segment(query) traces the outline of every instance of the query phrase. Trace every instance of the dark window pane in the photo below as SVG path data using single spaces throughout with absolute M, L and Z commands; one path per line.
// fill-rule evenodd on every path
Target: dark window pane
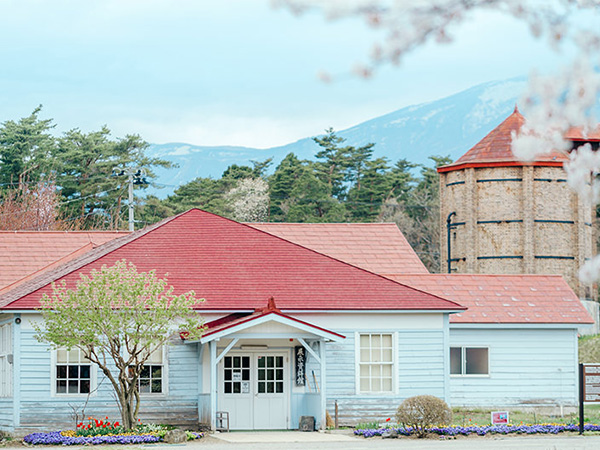
M 283 382 L 277 382 L 276 385 L 276 392 L 279 393 L 283 393 Z
M 461 374 L 462 370 L 461 351 L 462 350 L 459 346 L 454 348 L 450 348 L 450 374 Z
M 258 372 L 258 379 L 261 380 L 265 380 L 265 369 L 259 369 Z
M 274 383 L 268 382 L 267 385 L 267 393 L 274 393 Z
M 224 365 L 227 368 L 231 368 L 232 366 L 232 358 L 228 356 L 227 356 L 223 359 L 225 360 Z
M 265 393 L 265 382 L 259 382 L 258 385 L 258 392 L 261 393 Z
M 224 385 L 224 393 L 231 393 L 232 391 L 232 389 L 231 382 L 226 382 Z
M 466 374 L 471 374 L 480 375 L 489 373 L 488 368 L 488 349 L 484 348 L 465 348 Z
M 74 379 L 78 378 L 79 374 L 78 375 L 79 370 L 79 366 L 70 366 L 72 365 L 68 366 L 68 378 Z
M 89 379 L 90 377 L 90 366 L 88 365 L 84 365 L 80 366 L 80 378 L 85 379 Z
M 268 357 L 267 358 L 267 367 L 274 367 L 274 357 L 270 356 Z
M 162 378 L 162 366 L 151 366 L 151 375 L 153 379 L 156 378 Z
M 273 369 L 268 369 L 267 372 L 267 380 L 274 380 L 274 374 L 275 370 Z
M 258 367 L 263 368 L 265 367 L 265 362 L 266 358 L 264 357 L 259 357 L 258 360 Z
M 68 383 L 68 393 L 70 394 L 79 392 L 78 385 L 78 381 L 76 380 L 69 380 Z
M 241 393 L 241 383 L 239 382 L 233 382 L 233 393 L 237 394 Z
M 241 366 L 241 358 L 239 356 L 235 356 L 233 359 L 233 367 L 236 368 L 240 368 Z
M 279 356 L 277 357 L 276 358 L 276 363 L 277 367 L 283 367 L 283 357 Z
M 150 391 L 150 381 L 147 379 L 140 379 L 140 385 L 139 389 L 140 393 L 149 393 Z
M 242 367 L 245 368 L 249 368 L 250 366 L 250 357 L 246 356 L 242 357 Z
M 158 380 L 154 379 L 156 380 L 152 380 L 151 385 L 151 392 L 154 393 L 161 393 L 162 391 L 162 382 L 159 378 Z
M 228 381 L 232 379 L 232 373 L 231 369 L 227 369 L 225 370 L 224 371 L 224 379 Z
M 276 372 L 276 380 L 283 380 L 283 369 L 277 369 Z
M 67 384 L 66 380 L 59 380 L 61 381 L 57 381 L 57 393 L 66 393 L 67 391 L 67 387 L 66 389 Z
M 63 379 L 67 378 L 67 366 L 63 365 L 59 365 L 58 367 L 57 365 L 57 378 L 61 378 Z
M 149 378 L 150 376 L 150 367 L 148 366 L 143 366 L 140 374 L 140 378 Z
M 86 394 L 90 392 L 90 380 L 82 380 L 80 383 L 80 393 L 86 393 Z
M 250 370 L 248 369 L 243 369 L 242 372 L 242 380 L 247 381 L 251 380 L 250 379 Z

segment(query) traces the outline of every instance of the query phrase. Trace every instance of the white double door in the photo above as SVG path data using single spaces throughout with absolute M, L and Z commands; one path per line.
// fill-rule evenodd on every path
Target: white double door
M 287 429 L 289 421 L 289 355 L 282 352 L 235 352 L 231 351 L 219 362 L 218 399 L 218 411 L 229 411 L 230 423 L 230 429 Z

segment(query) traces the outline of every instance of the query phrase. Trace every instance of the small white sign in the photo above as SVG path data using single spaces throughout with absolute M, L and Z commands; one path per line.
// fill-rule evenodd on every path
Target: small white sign
M 497 411 L 491 413 L 491 419 L 492 425 L 496 425 L 507 424 L 509 423 L 509 412 L 507 411 Z
M 248 394 L 250 391 L 250 383 L 249 381 L 245 381 L 241 383 L 241 390 L 243 394 Z
M 241 372 L 233 372 L 232 376 L 232 380 L 235 381 L 242 381 L 242 376 Z

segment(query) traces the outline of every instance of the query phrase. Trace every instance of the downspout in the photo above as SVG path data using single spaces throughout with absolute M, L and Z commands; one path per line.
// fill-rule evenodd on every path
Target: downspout
M 451 262 L 452 261 L 451 254 L 451 230 L 456 226 L 452 224 L 452 217 L 456 215 L 456 211 L 452 211 L 448 216 L 446 220 L 447 234 L 447 270 L 449 274 L 452 273 Z

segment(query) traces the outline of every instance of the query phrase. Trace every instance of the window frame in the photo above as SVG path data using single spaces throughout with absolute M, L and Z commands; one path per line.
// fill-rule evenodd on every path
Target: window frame
M 97 365 L 90 361 L 89 363 L 90 367 L 90 393 L 61 393 L 57 392 L 57 373 L 58 359 L 57 354 L 59 350 L 67 350 L 64 348 L 54 348 L 51 352 L 51 397 L 66 398 L 80 398 L 93 397 L 97 395 Z M 77 347 L 73 347 L 74 350 Z
M 13 363 L 12 359 L 14 358 L 13 349 L 13 341 L 14 337 L 13 332 L 13 326 L 11 322 L 4 322 L 0 324 L 0 398 L 13 398 Z M 7 378 L 3 378 L 3 373 Z
M 449 360 L 449 369 L 450 377 L 455 377 L 460 378 L 464 377 L 473 378 L 488 378 L 491 376 L 490 353 L 490 346 L 454 345 L 450 345 L 448 350 Z M 487 350 L 487 374 L 466 374 L 466 349 L 483 349 Z M 451 355 L 451 351 L 453 348 L 457 348 L 461 349 L 461 374 L 452 374 L 451 371 L 452 364 Z
M 162 392 L 159 393 L 147 392 L 142 393 L 140 390 L 140 384 L 141 378 L 138 378 L 138 392 L 140 397 L 153 398 L 167 397 L 169 389 L 168 388 L 169 384 L 168 383 L 169 378 L 168 377 L 169 373 L 168 372 L 168 359 L 167 344 L 163 344 L 157 351 L 161 350 L 162 362 L 162 369 L 161 378 Z M 150 366 L 156 366 L 159 364 L 152 364 L 151 362 Z
M 384 330 L 382 331 L 362 331 L 354 333 L 355 343 L 355 394 L 360 395 L 376 396 L 389 395 L 397 395 L 398 385 L 398 366 L 397 362 L 398 342 L 398 334 L 396 331 Z M 360 351 L 361 350 L 360 341 L 361 336 L 367 336 L 377 335 L 390 335 L 392 344 L 392 359 L 390 363 L 392 370 L 392 380 L 391 390 L 387 391 L 365 391 L 361 390 L 360 379 L 360 370 L 361 366 Z

